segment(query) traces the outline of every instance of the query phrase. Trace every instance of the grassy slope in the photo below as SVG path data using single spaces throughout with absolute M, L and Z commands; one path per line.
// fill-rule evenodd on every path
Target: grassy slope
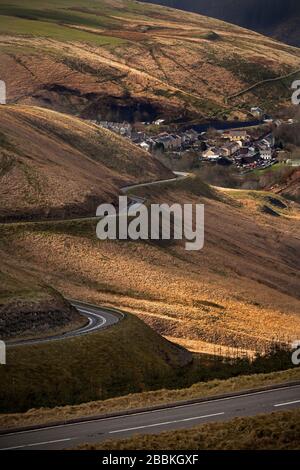
M 299 367 L 291 370 L 247 376 L 240 376 L 225 380 L 216 380 L 205 382 L 196 383 L 189 388 L 170 390 L 163 389 L 161 390 L 132 394 L 100 401 L 94 401 L 78 405 L 49 408 L 32 409 L 25 413 L 13 413 L 0 415 L 0 427 L 7 429 L 11 427 L 30 426 L 36 424 L 49 424 L 57 421 L 98 415 L 125 411 L 131 409 L 136 409 L 186 400 L 201 398 L 227 393 L 240 391 L 258 387 L 277 384 L 300 379 L 300 372 Z
M 289 342 L 299 336 L 298 259 L 299 242 L 297 237 L 299 222 L 298 207 L 287 202 L 287 209 L 274 209 L 282 215 L 278 218 L 262 212 L 255 199 L 252 205 L 214 192 L 196 178 L 173 185 L 162 185 L 138 191 L 140 195 L 145 195 L 148 202 L 205 202 L 206 220 L 206 234 L 204 250 L 194 253 L 186 252 L 182 245 L 121 242 L 99 242 L 95 235 L 96 221 L 45 222 L 1 227 L 1 239 L 8 256 L 13 256 L 17 264 L 44 279 L 67 296 L 90 300 L 96 303 L 108 303 L 137 314 L 160 333 L 197 351 L 207 350 L 218 353 L 218 345 L 223 345 L 225 349 L 235 347 L 250 351 L 261 350 L 274 338 Z
M 138 435 L 131 438 L 117 441 L 108 441 L 95 445 L 84 445 L 77 449 L 96 450 L 199 450 L 300 450 L 300 410 L 293 410 L 279 413 L 263 414 L 255 417 L 237 418 L 225 423 L 217 423 L 202 425 L 190 430 L 183 430 L 172 432 L 166 432 L 156 435 Z
M 16 265 L 0 247 L 1 258 L 0 275 L 0 335 L 1 339 L 9 339 L 22 336 L 25 337 L 43 336 L 78 328 L 86 323 L 86 319 L 78 314 L 62 297 L 55 289 L 49 287 L 42 281 L 34 276 L 31 272 Z
M 231 0 L 215 0 L 211 3 L 206 0 L 146 0 L 148 3 L 156 3 L 181 9 L 196 12 L 217 18 L 243 26 L 269 35 L 280 40 L 299 47 L 300 45 L 300 40 L 297 26 L 299 21 L 300 11 L 299 5 L 293 0 L 286 1 L 282 0 L 275 2 L 255 0 L 245 0 L 242 2 Z M 267 14 L 272 6 L 272 15 Z
M 229 106 L 224 104 L 224 97 L 243 89 L 259 80 L 281 75 L 299 68 L 299 50 L 279 43 L 269 38 L 217 20 L 161 7 L 123 0 L 115 3 L 102 0 L 96 2 L 64 1 L 25 2 L 15 0 L 12 5 L 6 4 L 0 7 L 0 50 L 4 77 L 9 86 L 9 99 L 27 101 L 34 95 L 34 100 L 56 108 L 72 109 L 69 96 L 46 92 L 45 88 L 57 83 L 76 92 L 81 101 L 74 104 L 78 113 L 89 108 L 91 96 L 101 99 L 105 96 L 124 98 L 146 99 L 159 104 L 173 114 L 176 108 L 187 109 L 193 113 L 208 115 L 232 114 Z M 237 100 L 238 105 L 258 103 L 270 107 L 281 101 L 290 99 L 289 85 L 277 83 L 249 94 Z
M 169 172 L 150 156 L 130 143 L 110 132 L 72 117 L 40 108 L 8 106 L 0 108 L 0 193 L 1 201 L 0 217 L 29 217 L 34 215 L 38 217 L 95 214 L 98 203 L 110 201 L 119 195 L 119 187 L 130 181 L 143 181 L 169 176 Z
M 173 187 L 163 184 L 144 192 L 148 201 L 165 202 L 204 202 L 206 209 L 206 246 L 200 253 L 187 253 L 182 246 L 124 242 L 99 242 L 95 236 L 95 220 L 84 220 L 4 225 L 0 227 L 1 252 L 17 267 L 31 272 L 36 278 L 44 279 L 67 296 L 124 308 L 146 320 L 157 332 L 183 344 L 206 342 L 217 351 L 220 344 L 229 349 L 233 346 L 249 350 L 262 349 L 274 338 L 290 341 L 299 337 L 299 300 L 297 296 L 298 274 L 297 207 L 289 208 L 289 215 L 275 218 L 241 206 L 235 199 L 230 199 L 210 189 L 197 178 L 177 183 Z M 11 351 L 11 364 L 4 370 L 1 385 L 6 392 L 2 409 L 19 410 L 39 406 L 81 402 L 171 385 L 175 388 L 185 378 L 191 383 L 212 377 L 211 372 L 203 362 L 187 376 L 181 372 L 178 376 L 168 358 L 169 345 L 130 316 L 129 320 L 106 332 L 56 344 Z M 220 378 L 229 372 L 222 363 L 216 372 Z M 235 348 L 235 354 L 242 353 Z M 45 370 L 45 363 L 50 364 Z
M 24 411 L 34 406 L 51 406 L 80 403 L 94 399 L 102 399 L 149 388 L 149 386 L 158 387 L 165 383 L 186 360 L 184 352 L 162 338 L 138 319 L 133 316 L 129 315 L 113 328 L 81 337 L 50 343 L 12 348 L 7 350 L 7 365 L 0 370 L 1 410 L 15 410 Z

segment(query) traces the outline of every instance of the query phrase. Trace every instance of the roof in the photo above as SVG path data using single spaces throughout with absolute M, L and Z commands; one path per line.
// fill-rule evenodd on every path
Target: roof
M 229 149 L 235 147 L 239 146 L 238 145 L 237 143 L 233 142 L 229 142 L 225 143 L 222 147 L 223 148 Z
M 229 135 L 236 136 L 247 136 L 247 131 L 245 130 L 231 130 L 227 133 L 229 133 Z

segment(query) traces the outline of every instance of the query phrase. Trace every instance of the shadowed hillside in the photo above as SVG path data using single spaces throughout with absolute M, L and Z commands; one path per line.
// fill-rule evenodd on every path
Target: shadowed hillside
M 213 0 L 143 0 L 146 2 L 155 3 L 198 13 L 216 18 L 248 28 L 271 36 L 282 41 L 295 46 L 300 46 L 300 33 L 299 29 L 300 13 L 300 4 L 298 0 Z

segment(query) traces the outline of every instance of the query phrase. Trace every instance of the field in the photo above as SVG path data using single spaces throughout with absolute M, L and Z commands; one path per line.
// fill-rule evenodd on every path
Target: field
M 132 314 L 126 321 L 104 332 L 51 344 L 13 349 L 9 351 L 9 365 L 1 373 L 2 411 L 23 411 L 35 407 L 74 404 L 137 392 L 162 388 L 183 388 L 201 380 L 222 379 L 238 375 L 290 368 L 290 354 L 285 358 L 271 356 L 268 362 L 251 362 L 257 352 L 264 353 L 276 342 L 288 344 L 299 337 L 298 258 L 298 206 L 279 197 L 276 201 L 286 202 L 277 217 L 261 211 L 259 207 L 244 204 L 251 196 L 256 201 L 264 201 L 265 195 L 258 192 L 238 192 L 239 199 L 209 187 L 197 176 L 171 184 L 161 184 L 135 190 L 148 202 L 200 202 L 205 204 L 206 224 L 206 242 L 203 250 L 197 253 L 184 251 L 183 243 L 161 243 L 108 241 L 100 242 L 95 235 L 96 223 L 95 219 L 86 219 L 0 224 L 0 249 L 3 262 L 15 271 L 30 273 L 30 277 L 20 275 L 23 284 L 50 286 L 68 297 L 89 301 L 96 304 L 120 308 Z M 180 365 L 184 352 L 165 340 L 170 341 L 198 353 L 206 353 L 184 369 Z M 6 304 L 17 294 L 9 290 L 8 270 L 4 270 L 2 274 L 6 288 Z M 228 361 L 219 360 L 218 356 L 232 357 Z M 137 318 L 146 322 L 152 330 Z M 22 299 L 22 288 L 18 294 Z

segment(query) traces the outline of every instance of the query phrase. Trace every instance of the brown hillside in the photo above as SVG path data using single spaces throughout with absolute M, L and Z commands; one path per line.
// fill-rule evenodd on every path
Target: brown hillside
M 118 196 L 120 187 L 129 182 L 153 180 L 173 175 L 148 154 L 124 139 L 95 125 L 89 124 L 81 120 L 48 110 L 32 107 L 0 106 L 0 216 L 2 220 L 17 218 L 48 217 L 64 217 L 80 215 L 95 215 L 97 203 L 110 201 Z
M 214 351 L 216 346 L 237 347 L 252 351 L 261 350 L 273 339 L 288 341 L 299 338 L 300 332 L 299 307 L 299 212 L 296 206 L 287 202 L 285 209 L 274 208 L 280 215 L 276 217 L 263 212 L 260 205 L 245 194 L 242 198 L 239 193 L 233 197 L 226 194 L 217 197 L 210 193 L 205 185 L 197 179 L 192 181 L 177 183 L 172 187 L 163 185 L 159 188 L 149 188 L 143 192 L 149 201 L 204 202 L 206 215 L 206 233 L 204 250 L 197 252 L 186 252 L 181 244 L 169 245 L 127 242 L 101 242 L 96 239 L 94 222 L 88 221 L 30 224 L 23 224 L 16 228 L 6 226 L 1 228 L 1 237 L 8 255 L 13 253 L 15 262 L 42 278 L 68 296 L 85 299 L 102 304 L 114 305 L 137 314 L 161 334 L 196 351 Z M 264 200 L 260 204 L 270 204 Z
M 126 119 L 149 120 L 158 115 L 177 117 L 194 117 L 213 116 L 235 118 L 237 111 L 232 109 L 236 104 L 241 106 L 238 116 L 247 117 L 250 105 L 260 104 L 271 112 L 278 103 L 290 103 L 290 82 L 284 83 L 276 82 L 252 91 L 227 105 L 223 99 L 260 81 L 294 72 L 300 68 L 300 49 L 285 45 L 256 33 L 215 19 L 162 7 L 123 0 L 113 2 L 105 0 L 91 1 L 75 0 L 71 5 L 66 1 L 53 1 L 34 2 L 26 6 L 22 0 L 15 0 L 0 7 L 0 41 L 1 79 L 7 82 L 9 102 L 43 105 L 61 111 L 80 114 L 89 117 L 116 120 Z
M 86 324 L 86 319 L 82 316 L 56 291 L 48 286 L 46 286 L 42 280 L 35 277 L 30 271 L 23 269 L 11 260 L 5 251 L 0 249 L 1 256 L 0 279 L 0 335 L 1 339 L 11 339 L 23 337 L 31 337 L 36 335 L 40 337 L 48 335 L 55 332 L 60 333 L 72 329 L 76 329 Z

